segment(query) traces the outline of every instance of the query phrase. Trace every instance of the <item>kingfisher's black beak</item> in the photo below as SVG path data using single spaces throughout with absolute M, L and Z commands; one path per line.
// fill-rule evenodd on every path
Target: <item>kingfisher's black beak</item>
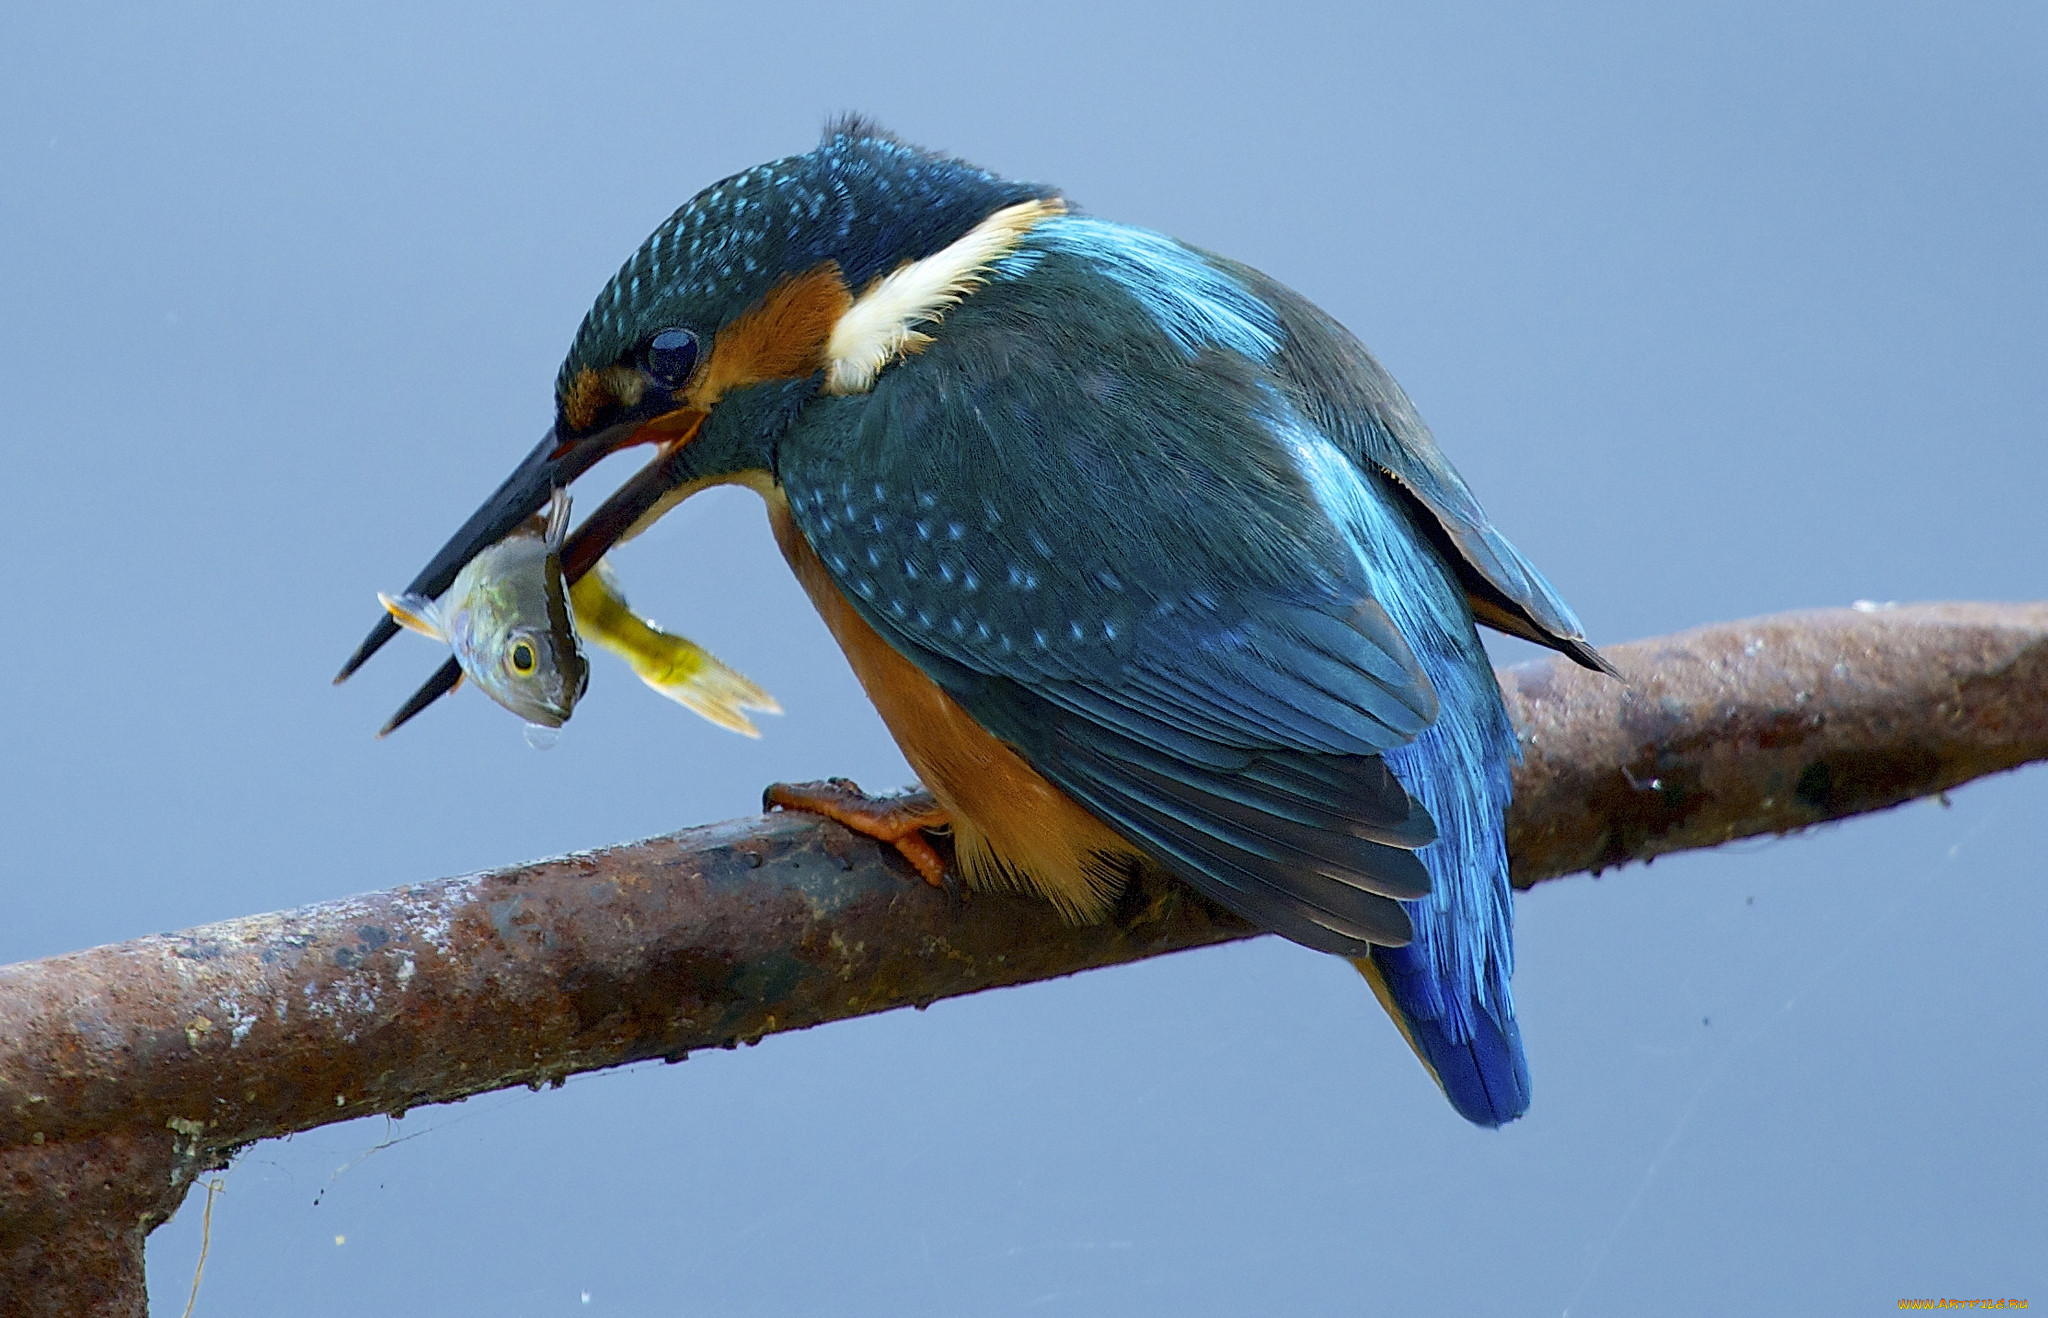
M 545 504 L 554 485 L 562 480 L 555 430 L 551 429 L 488 500 L 476 510 L 412 580 L 407 590 L 434 599 L 447 590 L 460 570 L 479 552 L 502 539 Z M 388 614 L 382 617 L 334 678 L 336 685 L 345 681 L 400 630 L 397 623 Z
M 407 590 L 434 599 L 446 591 L 469 560 L 509 534 L 546 504 L 553 489 L 567 486 L 612 452 L 639 443 L 660 443 L 660 455 L 618 489 L 572 533 L 562 553 L 565 576 L 572 585 L 670 491 L 690 480 L 686 445 L 703 419 L 701 413 L 689 413 L 690 423 L 678 426 L 673 419 L 661 426 L 622 423 L 564 442 L 553 427 L 501 485 L 464 523 L 412 581 Z M 460 668 L 451 657 L 378 733 L 381 737 L 401 725 L 460 682 Z M 383 615 L 334 680 L 345 681 L 400 630 L 396 621 Z

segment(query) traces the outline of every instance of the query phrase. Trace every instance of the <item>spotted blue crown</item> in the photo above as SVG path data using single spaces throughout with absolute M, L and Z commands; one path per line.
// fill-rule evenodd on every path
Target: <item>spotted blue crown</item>
M 922 152 L 855 118 L 834 124 L 816 149 L 752 168 L 704 189 L 660 225 L 606 285 L 577 332 L 556 384 L 563 395 L 581 370 L 615 364 L 648 336 L 671 325 L 689 328 L 707 338 L 787 277 L 832 261 L 855 291 L 898 265 L 936 253 L 1003 205 L 1058 195 L 1053 188 L 1007 180 L 960 160 Z

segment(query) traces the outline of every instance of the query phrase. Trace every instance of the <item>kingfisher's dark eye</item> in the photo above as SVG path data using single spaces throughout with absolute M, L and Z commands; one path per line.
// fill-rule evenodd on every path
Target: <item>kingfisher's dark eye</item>
M 663 386 L 670 389 L 680 388 L 687 382 L 696 364 L 698 356 L 698 339 L 692 331 L 680 328 L 670 328 L 659 333 L 648 344 L 645 354 L 645 363 L 648 373 Z

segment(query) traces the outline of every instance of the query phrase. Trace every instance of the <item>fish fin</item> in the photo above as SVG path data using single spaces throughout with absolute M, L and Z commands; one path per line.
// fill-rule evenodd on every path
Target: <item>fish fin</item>
M 655 672 L 642 670 L 636 663 L 635 670 L 646 685 L 715 724 L 754 739 L 761 734 L 742 709 L 777 714 L 783 711 L 772 695 L 692 642 L 663 633 L 663 638 L 694 651 L 697 662 L 694 671 L 679 680 L 668 679 Z
M 444 643 L 448 641 L 437 604 L 431 599 L 416 593 L 408 592 L 395 598 L 379 591 L 378 599 L 391 617 L 404 628 Z
M 768 692 L 687 638 L 667 632 L 630 611 L 609 561 L 603 559 L 572 588 L 572 602 L 583 638 L 621 657 L 647 686 L 715 724 L 752 738 L 760 733 L 743 710 L 780 714 L 782 708 Z
M 566 489 L 557 487 L 552 490 L 545 512 L 543 535 L 544 542 L 549 549 L 559 552 L 565 543 L 569 532 L 571 504 L 571 496 Z

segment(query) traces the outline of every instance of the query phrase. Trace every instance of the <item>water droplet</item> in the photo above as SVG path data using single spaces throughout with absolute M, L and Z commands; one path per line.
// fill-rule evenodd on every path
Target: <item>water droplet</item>
M 529 723 L 524 726 L 523 735 L 527 744 L 536 750 L 543 751 L 553 748 L 561 737 L 561 728 Z

